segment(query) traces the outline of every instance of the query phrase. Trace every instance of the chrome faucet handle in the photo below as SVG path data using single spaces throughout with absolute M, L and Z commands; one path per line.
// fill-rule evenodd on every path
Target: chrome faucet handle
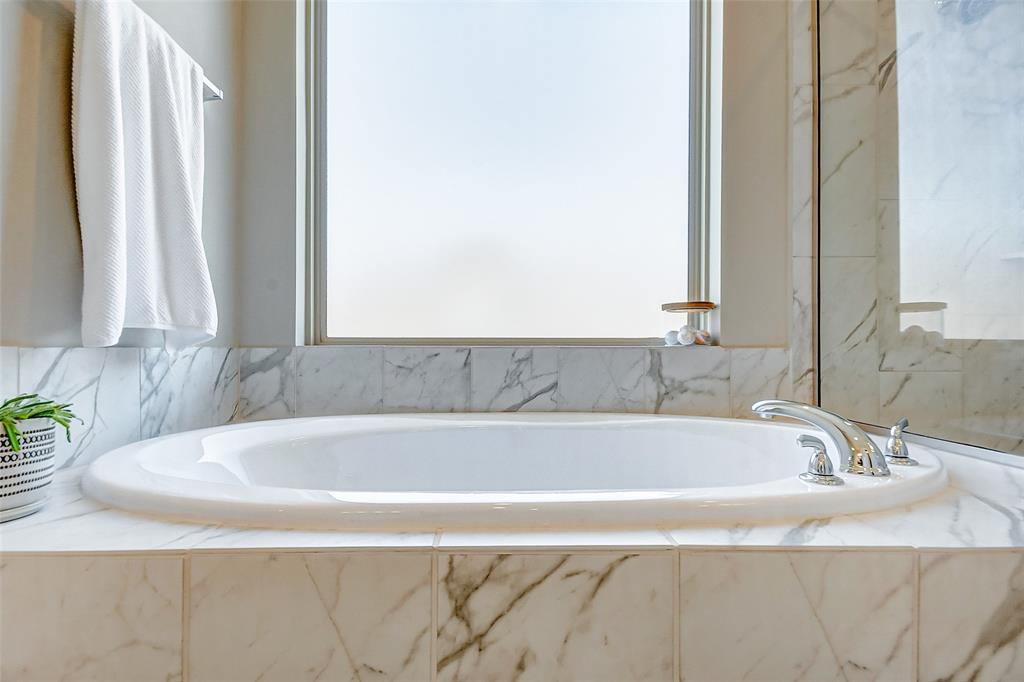
M 825 444 L 816 437 L 808 435 L 800 435 L 797 439 L 798 444 L 803 447 L 812 448 L 812 454 L 808 463 L 807 471 L 800 474 L 799 478 L 806 482 L 821 485 L 843 485 L 843 480 L 834 473 L 832 463 L 826 452 Z
M 798 444 L 802 447 L 806 447 L 815 448 L 824 452 L 825 448 L 823 441 L 816 437 L 802 433 L 797 439 Z
M 905 466 L 915 466 L 919 463 L 909 456 L 907 445 L 903 437 L 903 431 L 909 426 L 909 422 L 906 417 L 902 417 L 890 428 L 890 435 L 886 443 L 886 460 L 891 464 Z

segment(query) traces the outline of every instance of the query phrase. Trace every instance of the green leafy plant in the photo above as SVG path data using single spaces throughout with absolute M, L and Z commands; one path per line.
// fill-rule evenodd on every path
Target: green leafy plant
M 18 421 L 37 418 L 49 419 L 65 428 L 67 440 L 71 442 L 70 424 L 74 420 L 85 423 L 70 411 L 71 403 L 58 403 L 54 401 L 42 398 L 37 394 L 21 394 L 5 401 L 0 406 L 0 423 L 14 451 L 20 451 L 22 434 L 18 427 Z

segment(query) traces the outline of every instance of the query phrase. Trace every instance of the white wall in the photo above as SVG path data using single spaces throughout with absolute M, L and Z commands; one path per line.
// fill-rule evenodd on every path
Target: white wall
M 80 346 L 81 247 L 76 215 L 70 140 L 70 84 L 73 17 L 69 3 L 58 0 L 5 0 L 0 3 L 0 291 L 0 345 L 47 346 Z M 236 153 L 241 106 L 238 94 L 240 79 L 240 4 L 199 0 L 140 0 L 139 5 L 168 29 L 172 36 L 202 64 L 208 76 L 226 91 L 226 101 L 206 104 L 206 180 L 204 210 L 204 239 L 220 314 L 217 346 L 236 342 L 236 251 L 240 170 Z M 122 339 L 127 344 L 154 343 L 154 337 L 136 333 Z
M 70 72 L 73 17 L 60 2 L 18 0 L 0 3 L 0 181 L 2 208 L 0 215 L 0 341 L 4 344 L 79 345 L 78 323 L 80 318 L 81 256 L 74 201 L 73 176 L 70 148 Z
M 721 277 L 719 293 L 721 343 L 736 346 L 784 346 L 788 343 L 791 300 L 788 201 L 789 168 L 787 160 L 789 135 L 788 14 L 785 0 L 731 0 L 723 5 L 722 86 L 722 134 Z
M 296 92 L 303 85 L 296 74 L 296 33 L 305 30 L 299 3 L 292 0 L 266 0 L 242 3 L 243 51 L 246 78 L 241 96 L 244 114 L 241 120 L 239 154 L 243 183 L 240 194 L 239 285 L 240 297 L 237 322 L 240 346 L 293 345 L 297 342 L 296 329 L 304 292 L 301 275 L 297 218 L 306 203 L 298 188 L 297 161 L 304 152 L 299 136 L 305 125 L 296 114 Z

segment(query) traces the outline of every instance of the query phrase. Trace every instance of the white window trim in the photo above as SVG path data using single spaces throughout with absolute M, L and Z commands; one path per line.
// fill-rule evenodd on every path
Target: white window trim
M 306 343 L 312 345 L 494 346 L 660 346 L 665 344 L 661 337 L 639 338 L 588 338 L 468 337 L 464 338 L 386 337 L 331 337 L 326 334 L 326 257 L 325 184 L 324 115 L 325 59 L 324 55 L 326 16 L 329 3 L 322 0 L 306 0 L 306 227 Z M 692 0 L 690 27 L 690 113 L 688 215 L 688 300 L 708 300 L 712 288 L 710 284 L 712 243 L 710 214 L 712 185 L 710 181 L 712 165 L 711 128 L 713 117 L 709 115 L 713 89 L 711 66 L 712 57 L 711 0 Z

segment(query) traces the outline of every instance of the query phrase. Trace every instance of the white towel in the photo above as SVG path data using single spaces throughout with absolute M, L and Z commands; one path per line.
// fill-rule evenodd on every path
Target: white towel
M 130 1 L 80 0 L 76 3 L 73 79 L 72 143 L 84 268 L 82 338 L 84 346 L 116 345 L 124 328 L 163 329 L 167 348 L 178 348 L 207 341 L 217 333 L 216 305 L 202 239 L 204 122 L 203 118 L 203 69 L 154 21 Z

